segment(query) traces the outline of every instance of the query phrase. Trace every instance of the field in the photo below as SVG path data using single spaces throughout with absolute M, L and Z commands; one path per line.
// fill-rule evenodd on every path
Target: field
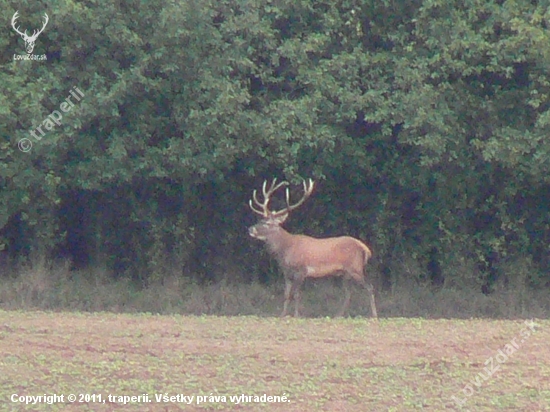
M 18 411 L 173 411 L 184 410 L 369 411 L 460 410 L 483 411 L 549 411 L 550 405 L 550 321 L 434 320 L 392 318 L 376 322 L 370 319 L 310 319 L 243 317 L 126 315 L 0 311 L 0 388 L 0 409 Z M 63 402 L 47 404 L 54 398 L 27 398 L 38 403 L 25 405 L 25 396 L 63 395 Z M 74 403 L 67 402 L 69 394 L 77 395 Z

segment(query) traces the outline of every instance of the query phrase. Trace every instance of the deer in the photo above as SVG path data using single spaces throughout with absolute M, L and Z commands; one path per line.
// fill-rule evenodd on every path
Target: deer
M 261 216 L 261 220 L 248 229 L 250 236 L 266 243 L 268 250 L 274 257 L 283 273 L 285 281 L 284 303 L 281 317 L 287 317 L 290 303 L 294 300 L 294 316 L 299 317 L 301 293 L 300 289 L 306 278 L 320 278 L 332 276 L 343 276 L 344 302 L 337 316 L 343 316 L 348 310 L 351 298 L 350 283 L 352 279 L 369 292 L 372 318 L 378 319 L 373 286 L 365 281 L 364 269 L 372 255 L 371 250 L 362 242 L 355 238 L 348 236 L 321 238 L 316 238 L 300 234 L 292 234 L 281 227 L 291 212 L 299 207 L 311 196 L 314 186 L 313 180 L 303 181 L 303 189 L 304 193 L 300 200 L 292 205 L 290 201 L 289 183 L 285 181 L 278 182 L 276 177 L 269 186 L 266 179 L 263 184 L 262 189 L 263 201 L 258 200 L 257 190 L 253 191 L 249 204 L 252 211 Z M 274 193 L 285 186 L 286 189 L 286 207 L 277 211 L 269 211 L 269 204 Z
M 17 33 L 22 37 L 25 42 L 27 54 L 31 54 L 35 46 L 35 42 L 38 37 L 44 30 L 49 20 L 47 13 L 44 13 L 44 20 L 42 28 L 38 30 L 33 30 L 33 34 L 31 36 L 27 35 L 27 31 L 23 32 L 22 33 L 16 25 L 18 15 L 18 11 L 16 11 L 13 16 L 11 22 L 12 26 L 16 33 Z

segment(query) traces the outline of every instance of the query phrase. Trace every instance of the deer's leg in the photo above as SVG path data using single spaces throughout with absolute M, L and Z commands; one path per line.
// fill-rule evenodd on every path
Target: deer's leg
M 375 300 L 374 289 L 372 285 L 372 284 L 366 282 L 365 278 L 362 276 L 354 276 L 354 278 L 362 287 L 368 291 L 369 295 L 370 302 L 371 312 L 373 318 L 378 319 L 376 304 Z
M 343 287 L 345 295 L 344 302 L 342 307 L 339 312 L 338 311 L 337 317 L 342 317 L 347 311 L 348 310 L 351 298 L 351 293 L 349 285 L 350 281 L 345 275 L 343 278 Z
M 295 317 L 299 317 L 299 310 L 301 299 L 301 286 L 303 282 L 303 280 L 299 278 L 298 278 L 294 280 L 293 285 L 294 292 L 295 310 L 294 315 Z
M 283 317 L 287 316 L 289 303 L 292 297 L 292 288 L 293 284 L 292 280 L 285 276 L 285 299 L 284 303 L 283 312 L 281 313 L 281 317 Z
M 370 301 L 371 311 L 373 318 L 378 319 L 377 310 L 375 300 L 374 289 L 372 285 L 370 283 L 366 285 L 366 289 L 368 290 L 370 297 Z

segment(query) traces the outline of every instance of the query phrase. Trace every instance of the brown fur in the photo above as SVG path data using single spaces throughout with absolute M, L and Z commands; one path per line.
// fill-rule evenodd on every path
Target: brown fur
M 315 238 L 303 235 L 295 235 L 288 232 L 280 226 L 287 216 L 277 219 L 267 218 L 249 229 L 250 235 L 266 242 L 269 250 L 274 255 L 282 269 L 285 276 L 286 285 L 285 290 L 285 302 L 282 316 L 286 315 L 290 301 L 294 298 L 295 302 L 295 316 L 299 315 L 300 286 L 306 278 L 319 278 L 329 276 L 343 276 L 346 295 L 340 315 L 343 315 L 349 306 L 350 294 L 347 283 L 349 279 L 353 279 L 360 284 L 368 289 L 371 295 L 371 309 L 374 317 L 377 317 L 372 286 L 365 282 L 364 269 L 372 253 L 364 243 L 354 238 L 347 236 L 327 238 Z

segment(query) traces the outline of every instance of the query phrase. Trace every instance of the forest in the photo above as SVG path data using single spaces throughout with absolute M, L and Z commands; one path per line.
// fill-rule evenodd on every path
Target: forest
M 374 253 L 367 271 L 381 299 L 381 315 L 402 312 L 390 306 L 400 291 L 418 290 L 418 306 L 433 298 L 445 305 L 451 292 L 458 303 L 505 295 L 515 314 L 534 303 L 540 315 L 550 313 L 547 296 L 550 288 L 550 141 L 550 12 L 544 2 L 521 0 L 337 0 L 207 0 L 185 1 L 98 0 L 41 2 L 0 0 L 4 14 L 4 35 L 0 39 L 0 278 L 0 305 L 109 309 L 118 305 L 81 306 L 60 296 L 60 284 L 79 290 L 98 283 L 117 292 L 131 286 L 135 292 L 157 290 L 151 299 L 183 282 L 225 299 L 212 311 L 244 313 L 237 294 L 260 296 L 250 306 L 260 307 L 274 289 L 278 306 L 283 283 L 280 269 L 261 243 L 249 237 L 248 228 L 258 220 L 248 206 L 253 190 L 275 177 L 290 182 L 292 196 L 298 196 L 303 180 L 314 179 L 316 191 L 283 225 L 288 231 L 318 237 L 349 235 L 364 241 Z M 411 309 L 417 315 L 434 313 L 430 306 Z M 29 39 L 33 32 L 38 34 L 29 54 Z M 47 292 L 57 296 L 45 302 Z M 273 205 L 282 206 L 283 195 Z

